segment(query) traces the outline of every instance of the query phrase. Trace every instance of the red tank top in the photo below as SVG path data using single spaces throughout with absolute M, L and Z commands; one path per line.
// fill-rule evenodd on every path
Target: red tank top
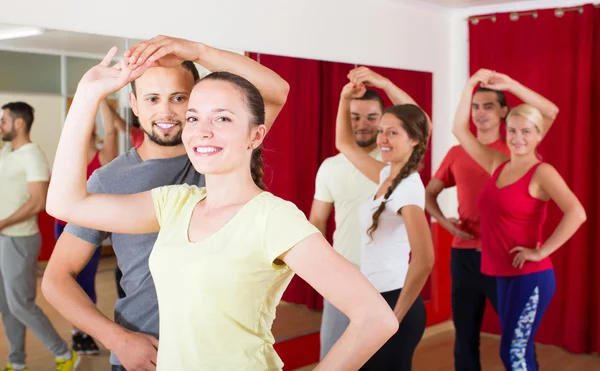
M 529 192 L 529 184 L 537 168 L 541 162 L 533 166 L 525 175 L 515 182 L 501 188 L 497 188 L 497 179 L 501 171 L 508 162 L 504 162 L 494 173 L 479 195 L 478 204 L 480 215 L 482 242 L 482 253 L 481 270 L 484 274 L 494 276 L 516 276 L 546 270 L 552 268 L 551 260 L 546 258 L 539 262 L 526 261 L 522 269 L 514 268 L 512 264 L 515 254 L 510 252 L 514 247 L 521 246 L 531 248 L 535 248 L 538 242 L 542 244 L 542 228 L 547 212 L 547 202 L 532 197 Z
M 102 166 L 100 162 L 99 155 L 100 151 L 97 151 L 94 156 L 92 160 L 90 162 L 87 167 L 87 178 L 85 179 L 89 179 L 93 172 Z M 60 225 L 65 225 L 67 224 L 63 221 L 56 219 L 57 223 Z

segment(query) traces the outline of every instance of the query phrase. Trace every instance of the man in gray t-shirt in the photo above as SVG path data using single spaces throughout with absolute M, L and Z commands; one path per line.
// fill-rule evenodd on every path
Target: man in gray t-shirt
M 156 239 L 157 233 L 138 235 L 111 233 L 84 228 L 69 224 L 65 231 L 95 246 L 100 245 L 105 238 L 110 237 L 123 275 L 120 283 L 127 296 L 116 302 L 114 322 L 130 330 L 151 335 L 158 338 L 159 327 L 158 306 L 155 289 L 148 265 L 148 259 Z M 142 161 L 135 148 L 95 172 L 88 181 L 88 192 L 93 193 L 120 194 L 131 194 L 150 190 L 161 186 L 186 183 L 192 185 L 204 186 L 204 177 L 195 171 L 187 155 L 169 158 Z M 111 364 L 118 364 L 118 359 L 111 353 Z
M 75 326 L 99 341 L 111 351 L 110 362 L 115 370 L 123 370 L 125 365 L 128 371 L 155 369 L 159 332 L 159 316 L 156 292 L 149 268 L 148 259 L 158 234 L 129 235 L 99 231 L 68 224 L 58 240 L 44 277 L 43 288 L 46 298 Z M 132 84 L 131 105 L 144 133 L 144 140 L 140 146 L 121 155 L 107 165 L 95 171 L 88 181 L 88 190 L 93 193 L 120 194 L 130 194 L 147 191 L 157 187 L 184 183 L 192 185 L 204 186 L 204 176 L 196 172 L 186 154 L 181 138 L 189 96 L 195 84 L 200 78 L 194 62 L 186 61 L 174 67 L 151 67 Z M 113 323 L 99 312 L 77 284 L 74 278 L 83 268 L 96 249 L 108 236 L 111 240 L 123 275 L 120 283 L 125 292 L 126 296 L 116 302 Z M 170 39 L 171 43 L 182 43 L 186 41 Z
M 42 288 L 47 299 L 61 314 L 75 326 L 96 339 L 111 350 L 112 371 L 152 371 L 156 369 L 159 325 L 158 303 L 147 260 L 157 235 L 128 235 L 89 230 L 69 225 L 59 239 L 45 272 Z M 96 171 L 88 181 L 88 191 L 112 194 L 130 194 L 149 190 L 161 186 L 185 183 L 204 186 L 204 177 L 195 172 L 187 157 L 181 138 L 185 120 L 189 97 L 199 73 L 191 62 L 178 63 L 182 60 L 191 60 L 210 70 L 223 70 L 244 76 L 258 88 L 266 101 L 283 105 L 287 94 L 286 85 L 271 71 L 245 56 L 221 50 L 200 43 L 160 36 L 145 43 L 149 51 L 160 45 L 158 55 L 166 51 L 157 62 L 132 84 L 131 107 L 145 135 L 143 143 L 138 148 L 120 156 L 111 163 Z M 123 275 L 121 281 L 126 297 L 117 301 L 114 322 L 104 316 L 94 305 L 75 280 L 76 275 L 82 270 L 100 242 L 107 236 L 111 237 Z M 202 135 L 212 135 L 210 128 Z

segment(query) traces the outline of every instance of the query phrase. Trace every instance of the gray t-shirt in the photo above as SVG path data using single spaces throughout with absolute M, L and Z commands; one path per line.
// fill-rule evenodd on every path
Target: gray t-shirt
M 112 233 L 84 228 L 70 224 L 64 229 L 69 233 L 94 245 L 100 245 L 106 238 L 110 237 L 123 276 L 120 283 L 127 297 L 117 300 L 115 308 L 115 322 L 127 329 L 152 335 L 158 337 L 159 325 L 158 303 L 154 284 L 149 268 L 148 259 L 157 237 L 157 233 L 137 235 Z M 134 147 L 128 152 L 121 155 L 109 164 L 95 171 L 87 183 L 88 192 L 110 194 L 130 194 L 142 192 L 166 185 L 184 184 L 205 186 L 204 176 L 196 172 L 186 155 L 173 158 L 142 161 Z M 120 365 L 114 353 L 110 357 L 111 364 Z

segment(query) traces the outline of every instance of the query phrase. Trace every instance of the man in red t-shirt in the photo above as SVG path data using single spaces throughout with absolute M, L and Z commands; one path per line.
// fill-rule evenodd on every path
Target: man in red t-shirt
M 497 291 L 495 278 L 483 275 L 480 270 L 480 225 L 477 198 L 481 190 L 490 178 L 489 174 L 473 160 L 461 146 L 457 145 L 450 149 L 426 189 L 426 211 L 437 220 L 439 224 L 454 236 L 451 258 L 452 293 L 452 306 L 453 320 L 456 331 L 454 354 L 455 371 L 481 371 L 479 349 L 480 333 L 487 297 L 497 312 Z M 509 110 L 504 93 L 480 87 L 472 98 L 472 118 L 477 130 L 477 139 L 482 143 L 492 148 L 510 154 L 500 131 L 500 127 Z M 457 186 L 459 219 L 445 217 L 439 207 L 437 197 L 443 189 Z

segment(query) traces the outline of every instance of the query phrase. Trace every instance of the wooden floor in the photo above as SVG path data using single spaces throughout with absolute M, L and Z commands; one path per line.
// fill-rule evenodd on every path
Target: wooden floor
M 453 371 L 452 353 L 454 332 L 450 324 L 443 324 L 428 329 L 415 354 L 413 370 L 418 371 Z M 277 341 L 283 341 L 304 334 L 315 332 L 319 330 L 321 314 L 296 305 L 282 303 L 277 309 L 277 317 L 273 326 L 273 333 Z M 541 370 L 546 371 L 587 371 L 600 370 L 600 355 L 575 355 L 555 347 L 540 345 L 538 349 Z M 116 263 L 114 258 L 104 258 L 101 262 L 97 278 L 98 307 L 107 317 L 112 318 L 114 305 L 117 296 L 115 287 L 114 268 Z M 28 333 L 27 341 L 28 363 L 29 371 L 54 371 L 54 358 L 32 334 Z M 481 347 L 483 371 L 503 371 L 497 352 L 499 340 L 497 336 L 483 334 Z M 38 291 L 38 304 L 50 319 L 63 338 L 70 339 L 70 324 L 51 307 Z M 99 356 L 85 356 L 77 371 L 107 371 L 109 352 L 103 348 Z M 8 345 L 4 336 L 0 336 L 0 368 L 8 352 Z M 314 369 L 314 365 L 300 369 L 306 371 Z M 40 275 L 43 270 L 43 265 L 40 269 Z

